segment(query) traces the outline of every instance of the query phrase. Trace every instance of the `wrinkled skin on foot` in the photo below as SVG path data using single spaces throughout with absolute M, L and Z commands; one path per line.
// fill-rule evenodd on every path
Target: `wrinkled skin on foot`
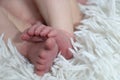
M 66 32 L 61 30 L 55 29 L 51 27 L 43 25 L 39 24 L 41 23 L 36 23 L 36 24 L 27 30 L 23 33 L 22 38 L 24 40 L 35 42 L 40 42 L 38 41 L 44 40 L 48 38 L 54 38 L 56 40 L 58 47 L 62 54 L 66 59 L 69 59 L 73 57 L 71 51 L 70 53 L 69 48 L 73 48 L 72 47 L 70 40 L 71 36 L 70 37 L 69 33 Z
M 42 42 L 36 43 L 32 43 L 28 45 L 29 48 L 27 52 L 27 57 L 31 63 L 35 66 L 35 73 L 37 73 L 39 75 L 43 75 L 50 70 L 50 69 L 53 64 L 53 62 L 56 57 L 58 52 L 58 48 L 56 43 L 54 39 L 50 38 Z

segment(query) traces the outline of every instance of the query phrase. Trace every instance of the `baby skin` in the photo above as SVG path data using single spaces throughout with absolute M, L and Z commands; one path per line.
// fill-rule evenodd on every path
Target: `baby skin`
M 28 54 L 28 58 L 35 66 L 36 70 L 35 72 L 40 75 L 45 73 L 49 71 L 51 66 L 52 66 L 54 58 L 57 56 L 58 51 L 61 51 L 61 54 L 67 59 L 69 59 L 73 57 L 72 53 L 69 50 L 69 48 L 72 48 L 72 46 L 70 42 L 70 37 L 72 36 L 68 34 L 68 33 L 61 30 L 58 30 L 51 27 L 47 26 L 44 25 L 39 22 L 38 22 L 24 32 L 21 37 L 24 40 L 32 42 L 35 42 L 36 44 L 35 46 L 40 43 L 43 46 L 42 49 L 41 48 L 41 46 L 38 48 L 42 50 L 44 51 L 42 53 L 42 51 L 34 53 L 34 51 L 29 53 Z M 47 45 L 48 48 L 46 48 L 48 49 L 44 48 L 44 42 L 46 46 Z M 37 50 L 36 48 L 35 52 Z M 52 37 L 52 41 L 51 39 Z
M 53 38 L 49 38 L 44 41 L 37 43 L 33 43 L 32 45 L 32 43 L 28 45 L 29 49 L 28 47 L 29 51 L 28 49 L 27 52 L 28 54 L 26 56 L 29 60 L 35 67 L 34 70 L 37 75 L 41 75 L 41 76 L 48 72 L 53 64 L 53 62 L 57 55 L 58 51 L 58 47 L 55 40 Z
M 60 52 L 61 50 L 61 54 L 67 59 L 69 59 L 73 57 L 71 51 L 70 53 L 69 48 L 72 48 L 72 43 L 71 45 L 70 38 L 74 37 L 72 35 L 62 30 L 51 28 L 53 27 L 46 26 L 42 24 L 39 22 L 36 23 L 36 24 L 25 31 L 22 36 L 22 39 L 28 41 L 34 42 L 38 42 L 43 41 L 47 39 L 52 38 L 56 41 L 56 42 L 58 46 Z

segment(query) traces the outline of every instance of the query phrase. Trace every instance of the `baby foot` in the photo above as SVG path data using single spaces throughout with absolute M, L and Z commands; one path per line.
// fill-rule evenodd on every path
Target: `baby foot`
M 54 39 L 52 38 L 48 38 L 47 40 L 41 43 L 36 43 L 29 45 L 30 47 L 27 53 L 28 53 L 27 56 L 27 57 L 30 61 L 35 67 L 35 73 L 39 74 L 37 75 L 42 75 L 50 70 L 51 67 L 55 58 L 56 58 L 58 52 L 58 48 L 56 43 Z
M 42 38 L 39 34 L 39 31 L 40 33 L 42 29 L 43 30 L 46 26 L 39 22 L 37 22 L 37 23 L 33 25 L 33 26 L 29 28 L 25 31 L 24 32 L 21 36 L 22 39 L 25 40 L 33 42 L 38 42 L 43 41 L 47 38 L 43 37 Z
M 55 29 L 51 27 L 46 26 L 42 26 L 38 24 L 35 25 L 39 25 L 37 28 L 34 26 L 28 29 L 27 32 L 26 31 L 23 35 L 24 38 L 25 35 L 28 37 L 25 37 L 27 39 L 22 38 L 25 40 L 34 41 L 36 41 L 40 39 L 38 38 L 42 39 L 49 38 L 54 38 L 56 41 L 60 51 L 61 51 L 62 55 L 67 59 L 69 59 L 73 57 L 71 51 L 70 53 L 69 48 L 72 48 L 71 42 L 70 41 L 71 36 L 72 37 L 74 36 L 72 36 L 68 33 L 64 31 Z
M 51 29 L 53 30 L 50 30 L 49 34 L 46 35 L 49 37 L 53 37 L 56 41 L 60 51 L 61 51 L 61 54 L 67 59 L 69 59 L 73 57 L 72 53 L 69 51 L 69 48 L 72 48 L 72 44 L 71 43 L 70 38 L 74 38 L 72 37 L 74 36 L 62 30 L 55 29 Z M 45 35 L 45 34 L 44 33 L 44 35 Z

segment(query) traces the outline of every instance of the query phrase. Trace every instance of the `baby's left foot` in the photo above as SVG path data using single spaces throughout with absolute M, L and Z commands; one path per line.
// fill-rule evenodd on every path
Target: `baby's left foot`
M 35 66 L 35 72 L 36 74 L 41 75 L 45 74 L 45 73 L 50 71 L 50 69 L 53 64 L 54 60 L 57 56 L 58 51 L 58 47 L 55 40 L 53 38 L 49 38 L 43 43 L 44 45 L 42 46 L 44 46 L 41 51 L 42 52 L 37 53 L 39 54 L 37 57 L 38 59 L 36 64 L 34 64 Z M 40 44 L 39 46 L 41 46 Z
M 22 39 L 27 41 L 34 42 L 38 42 L 43 41 L 47 38 L 45 37 L 40 36 L 40 33 L 46 26 L 41 23 L 42 22 L 38 22 L 26 30 L 24 32 L 21 36 Z
M 58 51 L 58 47 L 56 41 L 52 38 L 48 38 L 48 39 L 42 42 L 36 43 L 32 42 L 34 43 L 27 42 L 22 46 L 20 51 L 24 52 L 25 54 L 26 55 L 22 54 L 34 65 L 34 68 L 35 66 L 34 71 L 36 74 L 41 76 L 50 71 L 51 67 L 53 64 L 54 60 L 57 56 Z

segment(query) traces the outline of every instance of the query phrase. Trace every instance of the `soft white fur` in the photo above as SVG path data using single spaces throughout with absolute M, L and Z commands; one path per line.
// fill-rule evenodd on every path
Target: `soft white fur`
M 73 52 L 74 58 L 70 60 L 69 61 L 65 59 L 59 54 L 57 58 L 55 60 L 50 72 L 45 74 L 44 76 L 37 76 L 34 72 L 33 70 L 34 66 L 29 63 L 23 56 L 21 56 L 14 46 L 12 44 L 10 40 L 8 40 L 8 44 L 6 45 L 2 39 L 5 35 L 1 35 L 0 40 L 0 80 L 120 80 L 120 14 L 120 0 L 89 0 L 88 5 L 84 6 L 82 4 L 80 7 L 81 11 L 85 14 L 85 17 L 81 23 L 84 24 L 78 26 L 76 31 L 75 32 L 76 38 L 76 42 L 71 41 L 74 47 L 74 49 L 69 49 Z

